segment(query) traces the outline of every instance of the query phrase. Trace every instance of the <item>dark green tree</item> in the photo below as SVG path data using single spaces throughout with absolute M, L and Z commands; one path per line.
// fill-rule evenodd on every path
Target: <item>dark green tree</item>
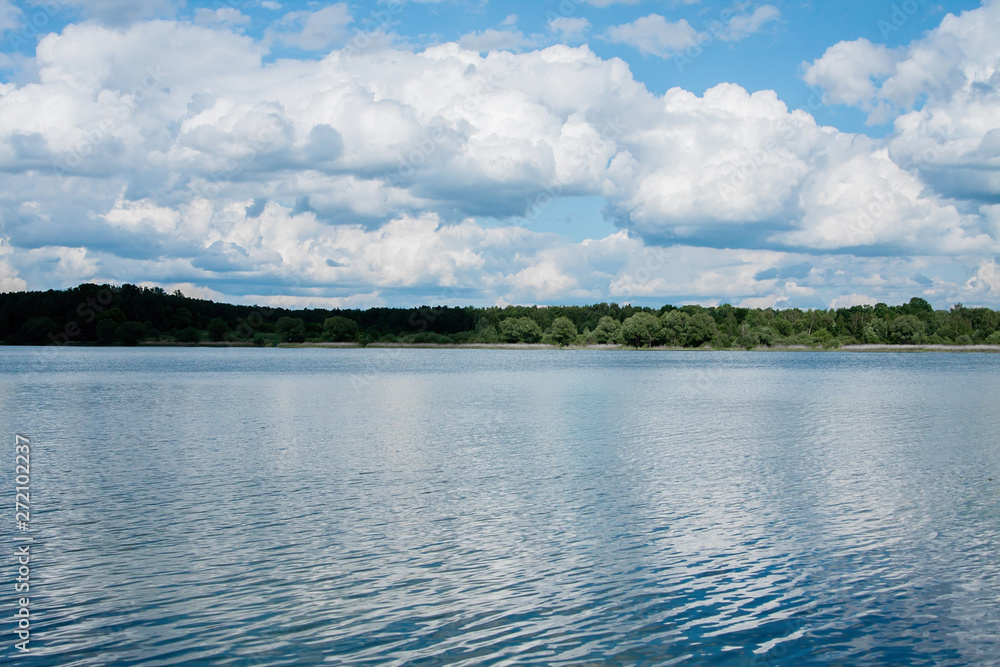
M 208 334 L 211 340 L 217 342 L 222 341 L 230 331 L 228 324 L 221 318 L 216 317 L 210 321 L 207 327 Z
M 934 310 L 930 303 L 923 299 L 918 297 L 914 297 L 905 305 L 900 308 L 907 314 L 917 316 L 923 319 L 933 314 Z
M 132 346 L 136 345 L 146 337 L 146 327 L 141 323 L 133 321 L 127 321 L 117 326 L 114 332 L 115 341 L 123 345 Z
M 334 316 L 324 320 L 323 327 L 323 336 L 324 340 L 336 342 L 353 342 L 357 340 L 359 332 L 358 322 L 342 316 Z
M 49 336 L 57 331 L 55 322 L 49 316 L 43 316 L 39 317 L 33 317 L 25 321 L 20 329 L 18 342 L 36 345 L 46 345 L 51 343 Z
M 699 347 L 709 342 L 718 335 L 718 331 L 717 326 L 713 318 L 708 313 L 699 313 L 692 317 L 685 328 L 684 335 L 684 345 L 687 347 Z
M 180 331 L 178 335 L 178 341 L 185 343 L 198 343 L 201 339 L 201 334 L 194 326 L 188 326 Z
M 280 317 L 276 324 L 276 330 L 283 341 L 300 343 L 306 341 L 306 330 L 304 321 L 299 318 L 295 318 L 287 316 Z
M 914 315 L 902 315 L 894 319 L 889 327 L 890 342 L 898 344 L 910 344 L 919 342 L 919 337 L 924 333 L 925 327 L 924 322 Z
M 116 339 L 116 334 L 117 330 L 120 325 L 112 319 L 104 319 L 99 321 L 96 328 L 97 338 L 98 342 L 105 345 L 112 344 Z

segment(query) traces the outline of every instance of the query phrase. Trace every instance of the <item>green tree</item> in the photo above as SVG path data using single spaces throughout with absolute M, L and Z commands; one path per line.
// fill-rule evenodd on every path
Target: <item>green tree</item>
M 512 343 L 519 342 L 517 318 L 508 318 L 501 320 L 497 328 L 499 337 L 503 342 Z
M 622 336 L 625 344 L 635 347 L 650 347 L 659 338 L 662 327 L 659 318 L 647 312 L 639 312 L 626 319 L 622 324 Z
M 96 328 L 97 339 L 99 343 L 106 345 L 113 343 L 116 338 L 116 332 L 119 325 L 114 319 L 104 319 L 99 321 Z
M 97 322 L 108 320 L 117 325 L 126 322 L 128 319 L 124 311 L 118 306 L 112 306 L 97 315 Z
M 229 332 L 229 326 L 222 318 L 216 317 L 209 322 L 207 329 L 210 339 L 217 342 L 222 341 Z
M 295 318 L 287 316 L 282 316 L 276 323 L 276 330 L 282 340 L 289 342 L 304 342 L 306 339 L 306 330 L 304 321 L 299 318 Z
M 543 333 L 541 327 L 531 318 L 525 316 L 517 318 L 509 318 L 505 319 L 500 322 L 499 331 L 500 336 L 505 342 L 512 343 L 536 343 L 540 341 Z
M 774 327 L 779 335 L 783 337 L 790 336 L 793 332 L 793 324 L 789 320 L 779 317 L 774 320 Z
M 135 345 L 146 337 L 146 328 L 142 323 L 131 321 L 127 321 L 117 326 L 114 333 L 114 337 L 116 342 L 129 346 Z
M 602 316 L 594 330 L 588 338 L 588 342 L 596 344 L 618 344 L 622 342 L 621 333 L 621 323 L 617 320 L 609 316 Z
M 749 350 L 756 348 L 762 342 L 759 333 L 746 322 L 738 326 L 736 331 L 738 344 Z
M 178 335 L 178 341 L 185 343 L 198 343 L 201 339 L 201 334 L 194 326 L 188 326 L 180 331 Z
M 692 317 L 685 328 L 684 335 L 684 343 L 685 347 L 699 347 L 709 342 L 717 336 L 718 332 L 717 326 L 713 318 L 708 313 L 698 313 Z
M 774 343 L 776 336 L 772 328 L 766 326 L 759 329 L 757 332 L 759 338 L 759 342 L 764 345 L 769 347 Z
M 324 320 L 323 327 L 323 336 L 324 340 L 336 342 L 352 342 L 357 340 L 359 332 L 358 322 L 342 316 L 334 316 Z
M 918 342 L 918 338 L 925 332 L 925 323 L 917 317 L 913 315 L 902 315 L 893 320 L 889 327 L 889 331 L 890 341 L 897 344 L 909 344 Z
M 574 342 L 578 334 L 576 326 L 569 318 L 563 317 L 559 317 L 554 320 L 550 329 L 550 334 L 555 342 L 560 346 L 564 346 Z
M 918 297 L 911 298 L 909 303 L 901 308 L 908 314 L 924 318 L 928 317 L 934 313 L 934 310 L 930 303 L 923 299 Z
M 53 341 L 48 337 L 57 331 L 55 322 L 48 316 L 34 317 L 27 320 L 20 326 L 20 342 L 31 344 L 49 344 Z
M 689 314 L 683 311 L 678 310 L 665 313 L 661 318 L 663 329 L 663 337 L 667 345 L 680 346 L 684 344 L 684 335 L 691 318 Z

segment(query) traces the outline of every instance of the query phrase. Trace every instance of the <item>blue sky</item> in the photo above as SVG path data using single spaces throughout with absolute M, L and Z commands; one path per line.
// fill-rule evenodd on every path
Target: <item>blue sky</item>
M 416 1 L 332 2 L 125 0 L 0 0 L 0 291 L 67 287 L 86 281 L 157 285 L 219 300 L 293 306 L 350 307 L 379 305 L 634 302 L 826 307 L 924 297 L 940 308 L 959 302 L 1000 307 L 1000 1 L 714 2 L 710 0 Z

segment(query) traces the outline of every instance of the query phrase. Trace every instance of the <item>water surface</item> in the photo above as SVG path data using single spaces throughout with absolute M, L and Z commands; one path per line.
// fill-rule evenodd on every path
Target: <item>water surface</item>
M 32 439 L 33 606 L 32 665 L 350 665 L 841 664 L 1000 664 L 1000 355 L 429 350 L 0 348 L 0 428 L 12 461 L 15 431 Z M 13 617 L 14 587 L 5 584 L 3 615 Z M 12 545 L 13 515 L 0 523 L 4 544 Z M 13 645 L 13 622 L 7 622 L 2 651 Z

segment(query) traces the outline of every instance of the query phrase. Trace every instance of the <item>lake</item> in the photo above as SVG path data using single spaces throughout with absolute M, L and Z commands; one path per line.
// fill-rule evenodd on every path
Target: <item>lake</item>
M 384 349 L 26 348 L 0 347 L 0 434 L 8 442 L 2 487 L 8 512 L 0 523 L 9 583 L 14 573 L 14 433 L 29 437 L 31 448 L 31 665 L 615 665 L 999 664 L 1000 655 L 1000 355 L 952 354 L 448 350 Z M 2 594 L 4 658 L 14 655 L 16 595 L 10 582 Z

